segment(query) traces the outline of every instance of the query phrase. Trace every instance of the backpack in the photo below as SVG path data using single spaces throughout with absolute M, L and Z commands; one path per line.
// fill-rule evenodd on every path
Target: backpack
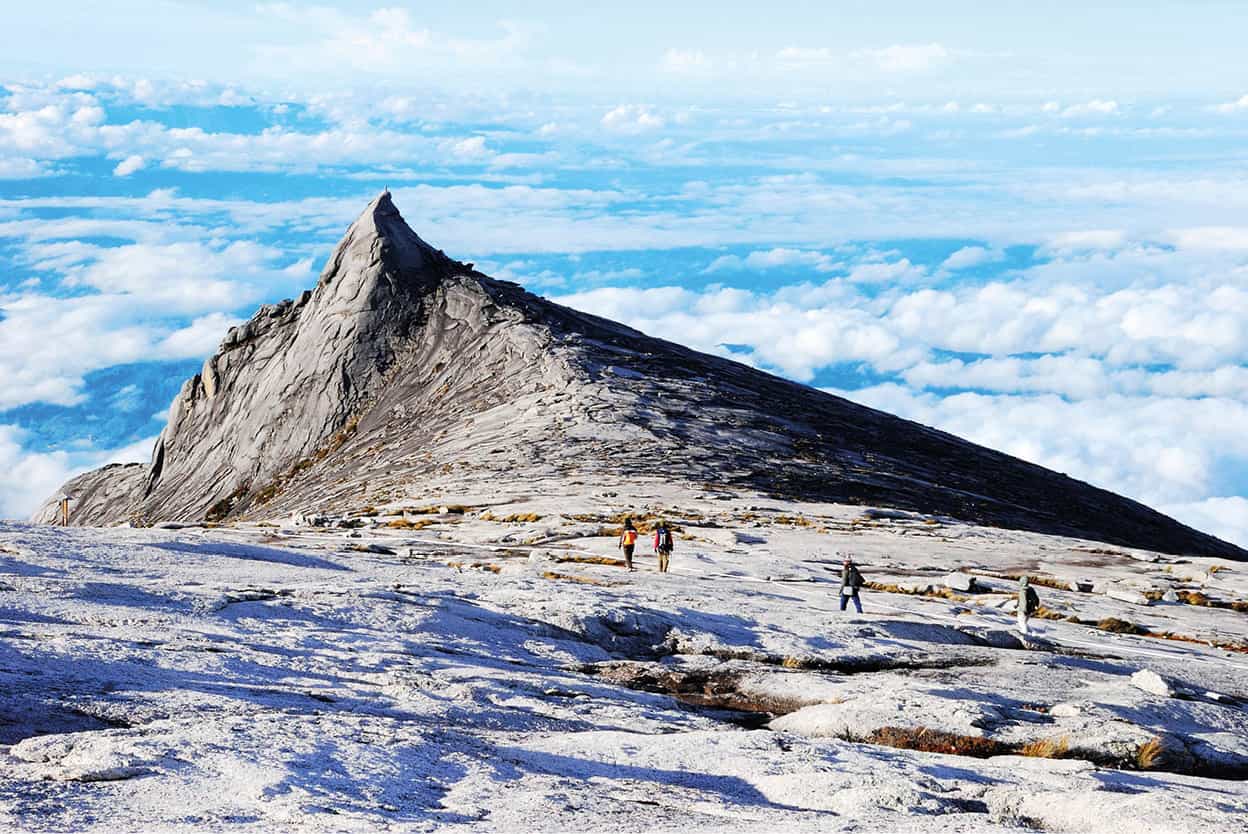
M 673 549 L 673 543 L 670 528 L 662 528 L 656 532 L 656 549 L 663 551 L 669 551 Z
M 1033 613 L 1039 606 L 1039 600 L 1038 595 L 1032 587 L 1028 586 L 1026 590 L 1025 601 L 1025 613 L 1029 615 Z

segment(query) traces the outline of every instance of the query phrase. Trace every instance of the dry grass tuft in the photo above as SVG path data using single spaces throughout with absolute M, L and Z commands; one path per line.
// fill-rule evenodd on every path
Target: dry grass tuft
M 543 516 L 537 513 L 519 513 L 502 516 L 495 516 L 491 513 L 487 511 L 477 515 L 478 520 L 502 523 L 536 522 L 541 520 Z
M 566 574 L 550 571 L 546 571 L 541 574 L 543 578 L 550 580 L 558 580 L 569 581 L 584 584 L 600 586 L 609 586 L 611 583 L 585 576 Z
M 946 588 L 938 588 L 930 585 L 923 588 L 906 588 L 891 583 L 867 582 L 863 586 L 874 591 L 912 596 L 920 596 L 930 598 L 939 598 L 957 602 L 966 602 L 971 598 L 956 593 Z
M 1231 569 L 1227 566 L 1223 565 L 1211 565 L 1208 569 L 1208 574 L 1212 576 L 1219 572 L 1229 570 Z
M 1212 604 L 1208 596 L 1198 591 L 1180 590 L 1176 594 L 1180 602 L 1190 605 L 1208 607 Z
M 593 555 L 568 555 L 554 558 L 555 563 L 573 563 L 602 565 L 616 567 L 626 567 L 626 562 L 622 559 Z
M 984 758 L 1011 753 L 1009 746 L 988 738 L 962 735 L 926 728 L 884 727 L 875 730 L 863 739 L 853 739 L 907 750 Z
M 1143 635 L 1148 633 L 1146 629 L 1134 623 L 1114 617 L 1107 617 L 1096 623 L 1096 627 L 1101 630 L 1114 633 L 1126 634 Z
M 1141 770 L 1152 770 L 1159 766 L 1164 753 L 1164 746 L 1162 740 L 1157 736 L 1140 746 L 1135 752 L 1135 764 Z
M 1067 591 L 1075 590 L 1070 583 L 1064 582 L 1055 578 L 1031 574 L 1027 574 L 1031 585 L 1038 586 Z M 1018 581 L 1023 574 L 1006 574 L 1004 578 Z
M 1033 612 L 1032 616 L 1039 619 L 1050 620 L 1063 620 L 1067 619 L 1066 615 L 1041 605 Z
M 467 563 L 456 561 L 449 561 L 445 564 L 460 571 L 467 569 L 480 570 L 498 574 L 501 572 L 501 566 L 492 563 L 478 562 Z
M 400 519 L 396 519 L 391 521 L 386 524 L 387 527 L 396 529 L 415 530 L 422 529 L 438 522 L 433 519 L 425 518 L 416 520 Z
M 1066 757 L 1070 749 L 1069 741 L 1067 735 L 1057 738 L 1045 739 L 1033 741 L 1022 746 L 1019 751 L 1020 755 L 1037 758 L 1054 759 Z

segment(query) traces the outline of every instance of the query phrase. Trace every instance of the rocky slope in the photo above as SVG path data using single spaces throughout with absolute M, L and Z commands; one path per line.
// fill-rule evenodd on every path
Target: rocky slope
M 73 524 L 266 518 L 316 510 L 344 511 L 455 486 L 466 490 L 493 483 L 521 484 L 549 476 L 573 483 L 647 474 L 684 483 L 692 490 L 749 487 L 777 497 L 891 507 L 989 525 L 1077 537 L 1164 552 L 1248 558 L 1245 552 L 1122 497 L 914 423 L 546 301 L 511 283 L 493 280 L 425 243 L 406 224 L 385 192 L 356 220 L 332 255 L 315 289 L 293 300 L 263 307 L 248 323 L 229 332 L 218 351 L 178 394 L 149 466 L 100 469 L 67 483 Z M 50 500 L 34 520 L 53 521 L 56 503 Z

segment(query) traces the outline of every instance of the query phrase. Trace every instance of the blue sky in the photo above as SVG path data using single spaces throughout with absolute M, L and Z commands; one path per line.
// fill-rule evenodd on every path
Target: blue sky
M 236 320 L 312 284 L 335 240 L 366 201 L 386 186 L 422 236 L 456 256 L 561 301 L 926 422 L 1148 502 L 1202 528 L 1248 544 L 1248 151 L 1248 64 L 1239 41 L 1248 13 L 1233 3 L 1034 4 L 770 3 L 766 13 L 734 4 L 642 4 L 590 14 L 581 3 L 475 4 L 471 10 L 405 5 L 116 3 L 7 10 L 0 58 L 0 515 L 22 515 L 70 473 L 110 460 L 144 458 L 172 396 Z

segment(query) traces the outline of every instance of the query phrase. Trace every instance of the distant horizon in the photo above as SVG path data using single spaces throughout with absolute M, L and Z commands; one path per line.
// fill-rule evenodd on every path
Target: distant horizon
M 125 0 L 104 11 L 82 4 L 13 12 L 0 54 L 0 398 L 0 517 L 23 517 L 72 474 L 111 460 L 144 459 L 175 393 L 235 322 L 312 284 L 331 247 L 366 202 L 388 185 L 410 225 L 427 241 L 492 276 L 674 341 L 741 361 L 958 435 L 1125 495 L 1225 539 L 1248 546 L 1248 155 L 1248 61 L 1238 43 L 1248 10 L 1225 4 L 1156 4 L 1145 14 L 1111 3 L 1063 15 L 1011 3 L 989 10 L 895 2 L 888 17 L 858 4 L 781 3 L 764 20 L 731 6 L 613 10 L 593 19 L 567 14 L 571 4 L 537 4 L 518 17 L 488 3 L 466 11 L 378 5 L 356 13 L 344 5 L 159 3 L 159 11 Z

